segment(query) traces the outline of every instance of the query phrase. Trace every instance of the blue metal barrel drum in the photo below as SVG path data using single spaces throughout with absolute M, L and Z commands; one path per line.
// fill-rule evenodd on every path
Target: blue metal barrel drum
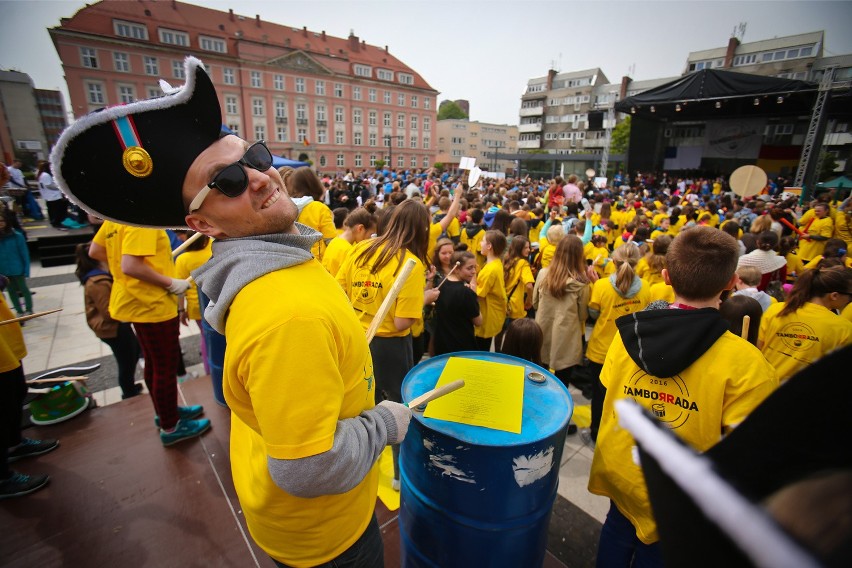
M 558 487 L 559 471 L 567 428 L 573 409 L 573 402 L 565 386 L 549 372 L 524 360 L 501 354 L 481 352 L 461 352 L 432 358 L 419 364 L 408 373 L 402 385 L 403 400 L 409 401 L 434 387 L 450 356 L 523 366 L 525 376 L 522 427 L 520 434 L 429 418 L 416 411 L 401 449 L 401 502 L 399 519 L 403 567 L 528 567 L 541 566 L 545 555 L 548 523 Z M 530 374 L 545 381 L 539 383 L 529 379 Z

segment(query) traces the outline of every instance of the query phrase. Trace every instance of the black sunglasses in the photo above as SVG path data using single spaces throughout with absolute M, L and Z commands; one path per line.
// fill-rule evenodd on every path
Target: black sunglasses
M 248 186 L 248 174 L 245 168 L 246 166 L 261 172 L 268 170 L 272 165 L 272 154 L 263 140 L 251 145 L 240 160 L 227 166 L 217 173 L 213 180 L 204 187 L 190 203 L 189 212 L 198 210 L 211 189 L 216 189 L 231 199 L 242 194 Z

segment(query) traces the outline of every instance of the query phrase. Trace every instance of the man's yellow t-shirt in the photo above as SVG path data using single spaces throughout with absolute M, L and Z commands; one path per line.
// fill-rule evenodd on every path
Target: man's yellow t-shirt
M 168 277 L 173 277 L 175 267 L 172 261 L 170 242 L 165 230 L 127 226 L 106 220 L 92 241 L 106 248 L 110 273 L 114 277 L 109 307 L 110 315 L 118 321 L 137 323 L 159 323 L 177 317 L 177 297 L 161 287 L 125 275 L 121 268 L 121 260 L 123 255 L 143 257 L 145 263 L 155 271 Z
M 807 239 L 800 239 L 798 246 L 798 255 L 802 260 L 806 262 L 811 260 L 822 254 L 825 248 L 826 240 L 819 241 Z M 819 236 L 827 238 L 831 238 L 834 231 L 834 224 L 829 216 L 821 219 L 815 218 L 808 228 L 807 234 L 813 236 Z
M 594 283 L 589 304 L 590 309 L 598 310 L 600 314 L 595 323 L 587 348 L 586 355 L 589 360 L 598 364 L 602 364 L 610 345 L 617 331 L 615 320 L 619 317 L 644 309 L 650 301 L 649 286 L 645 281 L 641 281 L 641 289 L 631 298 L 624 298 L 616 291 L 609 277 L 600 279 Z
M 353 244 L 339 236 L 330 241 L 323 255 L 321 263 L 324 268 L 335 278 L 341 265 L 351 252 L 353 248 Z
M 212 241 L 208 241 L 208 244 L 203 249 L 194 251 L 187 251 L 179 255 L 175 261 L 175 278 L 184 279 L 188 278 L 191 272 L 209 260 L 212 255 Z M 197 286 L 193 281 L 185 295 L 185 302 L 187 313 L 189 319 L 198 321 L 202 319 Z
M 329 207 L 322 202 L 316 201 L 312 201 L 305 206 L 300 213 L 298 219 L 299 222 L 313 228 L 322 233 L 323 238 L 316 242 L 311 248 L 311 252 L 317 260 L 322 260 L 326 246 L 325 241 L 336 237 L 338 233 L 334 225 L 333 215 Z
M 507 294 L 503 272 L 503 265 L 500 259 L 494 259 L 486 264 L 476 277 L 476 293 L 479 301 L 480 311 L 483 318 L 483 324 L 474 328 L 476 337 L 491 338 L 495 336 L 501 331 L 507 315 Z
M 405 282 L 392 308 L 382 322 L 376 333 L 380 337 L 403 337 L 409 335 L 410 329 L 399 331 L 394 324 L 394 317 L 421 319 L 423 312 L 425 271 L 423 263 L 407 250 L 401 262 L 398 254 L 376 273 L 372 268 L 381 249 L 361 264 L 358 259 L 361 254 L 373 241 L 367 240 L 355 246 L 340 268 L 336 276 L 338 283 L 342 286 L 358 316 L 365 332 L 369 329 L 373 318 L 390 290 L 397 276 L 408 259 L 414 259 L 417 264 Z
M 517 259 L 512 269 L 508 280 L 505 284 L 508 301 L 508 307 L 509 317 L 515 319 L 526 317 L 527 312 L 524 308 L 524 300 L 527 284 L 534 284 L 535 279 L 528 261 L 524 259 Z
M 375 384 L 371 357 L 363 329 L 338 284 L 315 259 L 304 263 L 267 274 L 247 284 L 232 301 L 225 329 L 228 345 L 225 354 L 223 392 L 232 412 L 230 452 L 233 481 L 252 537 L 267 554 L 291 566 L 313 566 L 325 563 L 347 550 L 362 534 L 373 517 L 378 481 L 377 464 L 356 487 L 344 493 L 302 499 L 279 489 L 268 472 L 267 458 L 300 459 L 331 450 L 338 420 L 353 418 L 374 406 Z

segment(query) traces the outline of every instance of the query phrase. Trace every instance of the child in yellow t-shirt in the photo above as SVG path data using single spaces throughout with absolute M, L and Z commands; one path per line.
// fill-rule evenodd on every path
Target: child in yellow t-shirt
M 506 237 L 500 231 L 488 230 L 481 241 L 481 249 L 486 256 L 486 264 L 471 284 L 471 288 L 476 292 L 480 306 L 480 312 L 483 318 L 482 325 L 474 327 L 477 345 L 481 351 L 490 351 L 492 340 L 502 329 L 507 316 L 507 296 L 505 286 L 503 266 L 501 257 L 507 246 Z

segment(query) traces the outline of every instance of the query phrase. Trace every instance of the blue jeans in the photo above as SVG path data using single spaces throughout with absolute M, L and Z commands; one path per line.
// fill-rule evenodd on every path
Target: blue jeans
M 642 542 L 636 535 L 635 527 L 617 508 L 611 501 L 610 509 L 601 531 L 596 566 L 598 568 L 630 568 L 663 568 L 663 560 L 661 550 L 658 542 L 649 545 Z
M 383 557 L 383 543 L 377 520 L 374 514 L 366 530 L 356 542 L 340 555 L 330 561 L 317 566 L 316 568 L 383 568 L 384 564 Z M 283 568 L 290 568 L 289 566 L 273 559 L 277 566 Z

